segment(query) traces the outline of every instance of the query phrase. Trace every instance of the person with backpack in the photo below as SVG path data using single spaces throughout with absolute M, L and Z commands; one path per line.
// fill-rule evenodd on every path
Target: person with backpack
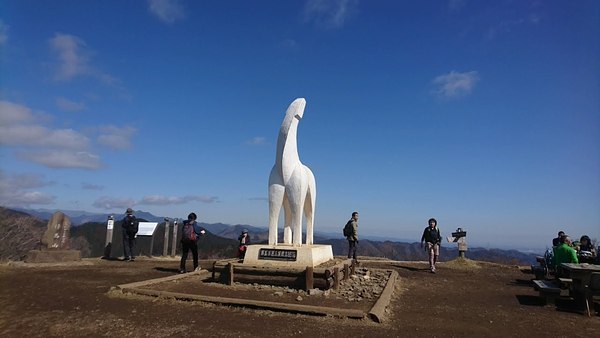
M 250 237 L 247 229 L 244 229 L 241 234 L 238 238 L 239 242 L 238 253 L 238 257 L 243 260 L 245 258 L 245 254 L 250 243 Z
M 422 249 L 425 241 L 429 257 L 429 261 L 430 269 L 431 273 L 436 273 L 436 269 L 435 265 L 437 261 L 439 255 L 441 242 L 441 237 L 439 229 L 437 227 L 437 220 L 434 218 L 430 218 L 428 221 L 428 227 L 425 228 L 421 239 L 421 247 Z
M 348 258 L 352 258 L 356 262 L 356 253 L 358 241 L 358 212 L 354 211 L 351 218 L 346 224 L 343 231 L 343 235 L 345 236 L 348 241 L 349 245 L 348 254 Z
M 130 262 L 135 260 L 134 253 L 135 244 L 136 240 L 136 235 L 138 231 L 138 222 L 136 218 L 133 214 L 133 210 L 131 208 L 127 208 L 126 215 L 122 221 L 122 234 L 124 253 L 124 261 L 128 261 Z
M 205 235 L 205 230 L 201 228 L 197 222 L 196 223 L 197 215 L 193 212 L 188 215 L 188 219 L 183 222 L 182 229 L 182 236 L 181 240 L 182 248 L 182 255 L 180 265 L 179 273 L 186 273 L 186 262 L 189 250 L 191 250 L 192 254 L 193 263 L 194 271 L 199 269 L 198 258 L 198 252 L 197 241 L 201 235 Z

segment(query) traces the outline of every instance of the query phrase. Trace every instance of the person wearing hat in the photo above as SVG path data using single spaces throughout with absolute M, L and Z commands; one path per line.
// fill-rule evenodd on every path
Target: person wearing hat
M 239 241 L 238 256 L 240 259 L 244 259 L 247 248 L 250 243 L 250 237 L 247 229 L 244 229 L 241 234 L 238 238 Z
M 136 239 L 136 235 L 138 231 L 138 222 L 136 218 L 133 214 L 133 210 L 131 208 L 127 208 L 126 215 L 123 220 L 121 225 L 122 227 L 122 231 L 124 254 L 124 261 L 132 261 L 135 259 L 134 254 L 134 250 Z

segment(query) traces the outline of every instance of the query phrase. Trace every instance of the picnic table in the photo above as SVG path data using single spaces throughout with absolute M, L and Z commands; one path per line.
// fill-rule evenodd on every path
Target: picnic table
M 590 282 L 592 274 L 596 272 L 600 274 L 600 265 L 584 263 L 574 264 L 576 263 L 562 263 L 561 266 L 564 270 L 569 272 L 569 275 L 572 280 L 571 289 L 575 297 L 585 301 L 591 295 L 590 288 Z M 588 312 L 589 315 L 589 309 Z

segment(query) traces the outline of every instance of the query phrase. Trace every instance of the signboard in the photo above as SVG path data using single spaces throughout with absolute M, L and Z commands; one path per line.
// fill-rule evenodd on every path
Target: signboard
M 114 226 L 114 221 L 113 219 L 109 219 L 107 223 L 107 230 L 112 230 Z
M 139 222 L 138 232 L 137 235 L 140 236 L 152 236 L 156 227 L 157 227 L 158 223 L 156 222 Z
M 297 250 L 272 249 L 262 248 L 259 251 L 258 260 L 268 260 L 289 261 L 296 261 L 297 257 Z

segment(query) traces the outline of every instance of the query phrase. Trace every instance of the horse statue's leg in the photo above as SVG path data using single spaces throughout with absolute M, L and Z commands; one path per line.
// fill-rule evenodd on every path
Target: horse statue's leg
M 291 228 L 292 219 L 290 205 L 287 195 L 285 195 L 283 200 L 284 216 L 283 244 L 292 244 L 292 226 Z
M 314 221 L 314 217 L 316 201 L 316 185 L 314 176 L 312 172 L 308 167 L 304 166 L 304 171 L 307 178 L 308 184 L 308 188 L 306 198 L 304 205 L 304 211 L 306 219 L 306 244 L 310 245 L 314 244 L 313 235 Z
M 285 192 L 285 188 L 282 181 L 281 177 L 277 173 L 275 166 L 271 172 L 269 180 L 269 236 L 268 245 L 277 245 L 278 239 L 278 230 L 277 228 L 280 211 L 282 207 Z

